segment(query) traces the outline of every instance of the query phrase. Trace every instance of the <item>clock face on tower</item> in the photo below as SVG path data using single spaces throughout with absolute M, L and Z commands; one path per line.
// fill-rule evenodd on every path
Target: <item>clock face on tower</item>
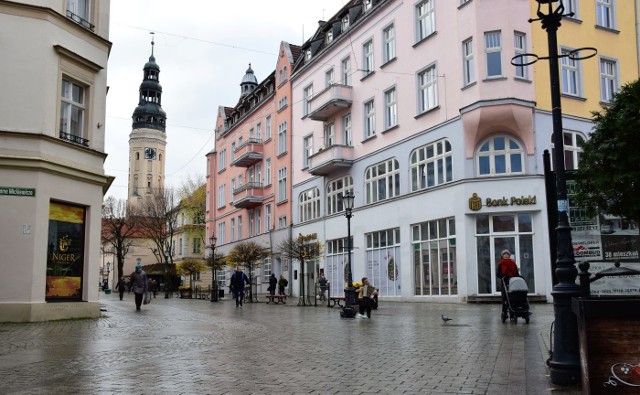
M 144 158 L 147 159 L 155 159 L 156 157 L 156 150 L 157 149 L 153 148 L 146 147 L 144 150 Z

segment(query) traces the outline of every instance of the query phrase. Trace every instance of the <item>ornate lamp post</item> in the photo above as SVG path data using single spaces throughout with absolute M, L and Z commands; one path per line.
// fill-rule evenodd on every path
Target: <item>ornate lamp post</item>
M 210 238 L 211 260 L 212 277 L 211 292 L 211 296 L 210 298 L 211 302 L 218 302 L 218 292 L 217 273 L 217 269 L 213 266 L 215 266 L 215 247 L 217 239 L 214 234 Z
M 107 268 L 107 288 L 111 288 L 109 286 L 110 268 L 111 262 L 107 262 L 106 264 Z
M 351 193 L 346 193 L 342 195 L 342 200 L 345 211 L 345 215 L 347 219 L 348 228 L 347 229 L 348 235 L 347 239 L 348 259 L 347 282 L 347 287 L 345 290 L 345 306 L 341 312 L 341 318 L 355 318 L 355 310 L 353 307 L 355 304 L 355 290 L 353 286 L 352 273 L 352 247 L 350 223 L 353 209 L 355 196 Z
M 548 37 L 548 57 L 542 57 L 532 54 L 525 54 L 514 57 L 511 62 L 514 66 L 526 66 L 541 60 L 549 60 L 554 149 L 554 165 L 556 173 L 557 205 L 557 213 L 558 221 L 556 230 L 557 248 L 555 271 L 558 281 L 553 288 L 554 309 L 555 317 L 552 355 L 548 362 L 551 382 L 558 385 L 572 385 L 580 382 L 580 366 L 577 318 L 571 310 L 571 298 L 580 296 L 580 288 L 576 283 L 577 273 L 573 251 L 568 214 L 568 203 L 564 156 L 564 148 L 561 103 L 559 67 L 558 58 L 567 57 L 573 60 L 582 60 L 594 56 L 598 52 L 593 48 L 582 48 L 574 50 L 567 54 L 558 55 L 557 31 L 561 24 L 565 9 L 562 0 L 535 0 L 538 2 L 537 19 L 529 19 L 529 22 L 540 21 Z M 585 56 L 580 56 L 580 50 L 593 52 Z M 525 58 L 532 58 L 532 61 L 524 62 Z M 543 8 L 547 10 L 546 15 Z

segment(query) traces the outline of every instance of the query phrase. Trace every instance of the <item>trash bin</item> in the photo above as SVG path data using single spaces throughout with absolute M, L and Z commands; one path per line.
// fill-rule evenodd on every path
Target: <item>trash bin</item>
M 606 393 L 625 394 L 636 394 L 640 385 L 640 367 L 637 362 L 640 354 L 640 297 L 585 297 L 572 299 L 572 311 L 577 315 L 578 323 L 582 377 L 582 391 L 586 394 Z
M 111 294 L 111 289 L 107 288 L 105 290 L 104 288 L 104 293 L 107 294 Z

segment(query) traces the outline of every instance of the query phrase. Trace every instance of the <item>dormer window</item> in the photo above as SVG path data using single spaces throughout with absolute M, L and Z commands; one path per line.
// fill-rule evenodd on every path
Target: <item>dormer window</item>
M 372 7 L 372 0 L 364 0 L 363 4 L 364 6 L 364 10 L 365 12 L 369 11 Z
M 305 60 L 310 60 L 312 56 L 311 51 L 310 49 L 309 49 L 305 51 Z
M 347 15 L 342 18 L 342 31 L 346 31 L 349 27 L 349 16 Z
M 334 32 L 330 31 L 328 33 L 327 31 L 326 38 L 326 43 L 328 44 L 332 42 L 333 40 L 333 33 Z

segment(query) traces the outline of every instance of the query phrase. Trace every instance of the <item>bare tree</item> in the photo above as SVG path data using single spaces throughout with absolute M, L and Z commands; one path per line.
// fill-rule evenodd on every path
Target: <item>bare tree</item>
M 262 259 L 269 255 L 269 249 L 253 241 L 244 241 L 235 245 L 235 246 L 228 254 L 226 260 L 229 265 L 245 265 L 249 271 L 250 289 L 249 293 L 250 301 L 253 302 L 253 268 L 260 265 Z
M 186 259 L 176 265 L 176 271 L 178 275 L 189 275 L 189 287 L 193 289 L 193 279 L 195 274 L 202 272 L 206 270 L 207 266 L 203 261 L 195 259 Z
M 318 258 L 322 249 L 322 245 L 317 239 L 317 235 L 316 233 L 305 235 L 299 234 L 296 239 L 291 238 L 283 240 L 278 246 L 279 252 L 287 259 L 299 261 L 301 266 L 301 288 L 299 305 L 307 305 L 305 294 L 305 279 L 304 266 L 305 261 L 314 260 Z
M 116 258 L 117 275 L 119 280 L 123 275 L 123 269 L 124 261 L 131 247 L 135 245 L 136 238 L 139 234 L 139 218 L 136 214 L 135 207 L 127 205 L 126 200 L 118 199 L 110 195 L 105 201 L 103 205 L 102 230 L 101 235 L 103 250 L 114 254 Z
M 203 248 L 207 247 L 205 222 L 206 206 L 206 185 L 204 179 L 199 175 L 194 178 L 188 177 L 183 182 L 182 186 L 178 189 L 177 194 L 180 201 L 179 205 L 182 213 L 188 215 L 190 220 L 188 224 L 182 226 L 190 233 L 199 236 Z

